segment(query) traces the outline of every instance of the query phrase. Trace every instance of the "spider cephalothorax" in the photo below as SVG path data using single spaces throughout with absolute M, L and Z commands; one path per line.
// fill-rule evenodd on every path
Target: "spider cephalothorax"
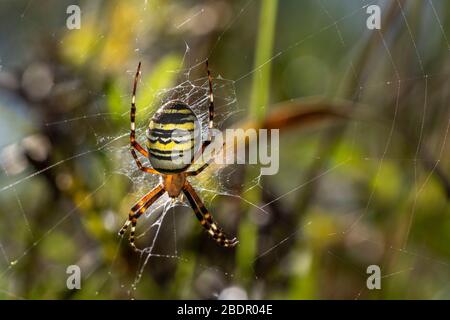
M 147 151 L 135 140 L 135 117 L 136 109 L 135 102 L 136 90 L 141 64 L 139 63 L 134 82 L 130 114 L 131 126 L 130 137 L 131 153 L 139 169 L 144 172 L 161 175 L 161 180 L 160 184 L 143 197 L 131 208 L 128 219 L 118 233 L 122 236 L 131 223 L 131 229 L 129 241 L 134 250 L 138 250 L 134 243 L 134 236 L 137 219 L 161 196 L 167 192 L 170 198 L 177 198 L 181 193 L 185 195 L 196 216 L 211 237 L 224 247 L 234 247 L 238 242 L 235 238 L 229 240 L 213 220 L 212 217 L 187 179 L 190 176 L 195 176 L 204 170 L 210 163 L 206 163 L 196 170 L 188 171 L 189 167 L 201 154 L 210 141 L 205 141 L 198 148 L 196 142 L 199 137 L 199 122 L 195 114 L 187 104 L 181 101 L 170 101 L 158 109 L 151 119 L 147 132 Z M 209 129 L 213 128 L 214 106 L 211 76 L 206 62 L 209 86 Z M 150 161 L 152 167 L 144 167 L 136 154 L 136 150 Z

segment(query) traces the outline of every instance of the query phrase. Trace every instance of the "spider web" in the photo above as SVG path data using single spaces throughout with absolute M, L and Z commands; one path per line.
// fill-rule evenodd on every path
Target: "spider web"
M 380 267 L 390 270 L 383 278 L 413 276 L 422 269 L 438 270 L 440 275 L 448 273 L 450 264 L 419 245 L 410 246 L 411 231 L 417 218 L 418 204 L 440 166 L 445 164 L 448 157 L 448 136 L 450 121 L 448 110 L 430 110 L 434 97 L 429 94 L 441 82 L 448 83 L 448 56 L 450 44 L 442 16 L 444 1 L 429 0 L 424 3 L 425 24 L 439 35 L 439 41 L 445 43 L 446 66 L 439 73 L 429 74 L 427 64 L 430 54 L 422 43 L 424 35 L 411 27 L 411 8 L 407 3 L 396 0 L 400 14 L 397 28 L 406 31 L 405 46 L 413 52 L 411 71 L 406 73 L 399 53 L 393 51 L 394 35 L 375 30 L 378 56 L 384 65 L 380 70 L 370 70 L 378 75 L 371 81 L 357 77 L 356 63 L 349 52 L 370 36 L 366 31 L 356 35 L 348 31 L 348 24 L 355 18 L 365 23 L 365 8 L 374 1 L 347 1 L 344 14 L 336 14 L 338 2 L 321 0 L 313 4 L 324 24 L 314 24 L 293 41 L 277 44 L 272 58 L 255 68 L 249 67 L 225 78 L 213 69 L 216 112 L 215 124 L 222 130 L 246 113 L 240 97 L 247 97 L 241 90 L 267 64 L 287 59 L 293 52 L 326 34 L 334 34 L 336 42 L 348 57 L 344 62 L 344 77 L 354 77 L 359 84 L 352 96 L 355 101 L 377 101 L 374 105 L 381 106 L 392 98 L 393 104 L 388 106 L 390 118 L 379 127 L 353 118 L 344 135 L 351 141 L 350 157 L 330 161 L 318 172 L 309 177 L 301 175 L 301 182 L 288 179 L 290 170 L 284 169 L 293 164 L 282 156 L 280 179 L 287 182 L 276 193 L 266 189 L 259 176 L 254 176 L 236 192 L 230 185 L 240 169 L 214 165 L 192 182 L 207 207 L 213 206 L 217 197 L 230 197 L 246 203 L 252 208 L 249 213 L 266 219 L 272 215 L 271 206 L 284 201 L 289 206 L 301 190 L 319 182 L 319 195 L 315 202 L 322 201 L 326 206 L 338 206 L 338 224 L 322 241 L 332 244 L 342 239 L 349 253 L 344 253 L 330 245 L 326 257 L 361 275 L 361 289 L 351 293 L 356 299 L 368 291 L 364 266 L 382 253 L 397 256 L 397 264 Z M 158 183 L 157 178 L 138 171 L 129 153 L 128 124 L 119 132 L 98 132 L 95 126 L 96 121 L 106 122 L 128 118 L 128 110 L 124 107 L 123 113 L 107 113 L 97 104 L 95 112 L 65 117 L 45 124 L 70 130 L 71 124 L 80 122 L 86 125 L 88 134 L 96 139 L 95 146 L 21 176 L 20 168 L 26 166 L 27 160 L 20 155 L 22 148 L 33 146 L 38 141 L 45 146 L 45 139 L 37 134 L 26 140 L 12 129 L 4 131 L 15 133 L 1 150 L 3 176 L 0 197 L 7 205 L 8 214 L 2 214 L 3 227 L 0 237 L 0 250 L 4 260 L 0 264 L 0 291 L 8 297 L 23 298 L 15 294 L 15 279 L 20 277 L 21 263 L 44 244 L 45 240 L 81 210 L 102 190 L 114 187 L 113 181 L 119 176 L 127 179 L 133 188 L 123 196 L 136 201 Z M 139 221 L 137 243 L 144 247 L 135 269 L 136 275 L 132 283 L 121 283 L 121 275 L 116 269 L 116 259 L 121 247 L 126 245 L 126 240 L 117 240 L 117 247 L 104 281 L 96 286 L 96 294 L 102 294 L 109 283 L 118 283 L 128 297 L 133 297 L 150 264 L 160 264 L 167 260 L 175 260 L 180 264 L 191 262 L 179 248 L 185 223 L 189 227 L 194 228 L 189 209 L 178 211 L 180 206 L 186 206 L 183 201 L 173 202 L 166 196 L 158 200 Z M 113 165 L 102 172 L 101 184 L 89 186 L 87 193 L 80 197 L 73 207 L 63 212 L 57 220 L 47 222 L 46 231 L 40 235 L 33 234 L 36 222 L 24 200 L 29 198 L 31 186 L 40 177 L 73 161 L 82 161 L 89 156 L 100 152 Z M 179 99 L 190 103 L 203 125 L 203 136 L 206 134 L 208 79 L 202 75 L 205 59 L 193 58 L 187 38 L 182 67 L 171 71 L 178 75 L 179 80 L 175 86 L 156 92 L 151 105 L 138 106 L 137 125 L 137 139 L 142 143 L 148 119 L 157 106 L 171 99 Z M 413 191 L 407 207 L 399 239 L 382 237 L 376 230 L 369 229 L 368 224 L 374 217 L 375 200 L 391 163 L 405 163 L 405 171 L 411 170 L 413 179 L 409 186 Z M 296 241 L 311 238 L 322 231 L 314 227 L 319 223 L 313 215 L 309 215 L 289 232 L 276 239 L 261 246 L 253 262 L 283 264 L 277 257 L 287 247 Z M 398 141 L 399 120 L 406 116 L 402 106 L 407 97 L 403 91 L 413 85 L 421 98 L 421 111 L 412 127 L 417 136 L 413 158 L 398 158 L 396 150 L 402 143 Z M 332 194 L 347 196 L 344 189 L 340 193 L 333 185 L 350 187 L 338 182 L 348 171 L 348 167 L 363 162 L 371 163 L 373 175 L 366 173 L 366 179 L 373 178 L 366 198 L 358 206 L 350 208 Z M 225 38 L 238 29 L 240 25 L 257 7 L 256 1 L 242 1 L 229 16 L 208 53 L 208 59 L 213 60 Z M 175 29 L 192 28 L 198 20 L 207 19 L 211 12 L 208 6 L 199 3 L 181 16 L 174 25 Z M 239 277 L 221 266 L 198 263 L 203 271 L 198 278 L 214 274 L 239 284 L 248 280 L 244 275 Z M 7 218 L 12 217 L 23 224 L 28 243 L 14 242 L 14 235 L 3 230 L 15 228 Z M 383 142 L 372 149 L 359 147 L 364 143 L 361 137 L 372 130 L 375 135 L 384 136 Z M 246 199 L 245 194 L 255 189 L 272 195 L 271 200 L 263 204 Z M 301 248 L 291 253 L 300 266 L 311 264 L 311 253 Z M 151 2 L 143 1 L 138 4 L 142 9 L 136 28 L 140 30 L 146 13 L 154 9 Z M 114 232 L 124 222 L 109 212 L 105 217 L 105 225 L 111 225 L 110 232 Z M 438 112 L 442 119 L 439 126 L 433 130 L 426 127 L 432 111 Z M 427 170 L 422 169 L 420 162 L 424 156 L 424 149 L 433 151 L 431 164 Z M 30 0 L 20 12 L 18 25 L 33 9 L 34 2 Z M 346 254 L 362 256 L 365 249 L 372 258 L 360 258 L 358 265 L 353 264 Z M 441 291 L 431 293 L 432 296 L 445 296 L 450 278 L 445 276 Z M 136 53 L 140 52 L 146 41 L 136 33 Z M 389 7 L 389 2 L 375 1 L 385 12 Z M 317 156 L 304 160 L 313 164 L 322 161 Z M 281 153 L 293 143 L 288 136 L 286 144 L 281 146 Z M 161 252 L 158 242 L 164 233 L 165 246 Z M 441 91 L 443 104 L 448 101 L 448 91 Z M 361 110 L 372 115 L 382 111 L 381 107 L 375 110 Z M 140 81 L 138 95 L 148 89 Z M 131 81 L 134 71 L 130 69 L 126 74 Z M 0 61 L 7 68 L 7 56 Z M 306 167 L 301 165 L 294 169 L 306 171 Z M 220 297 L 223 288 L 214 294 Z M 25 122 L 22 126 L 26 128 L 31 125 Z M 89 280 L 92 271 L 83 281 Z M 260 278 L 255 269 L 255 278 Z M 382 93 L 386 99 L 379 98 Z M 448 206 L 442 209 L 448 212 Z
M 208 110 L 209 100 L 208 96 L 209 90 L 207 77 L 191 80 L 189 79 L 192 71 L 198 68 L 203 69 L 206 62 L 202 61 L 194 66 L 180 70 L 173 70 L 186 79 L 174 87 L 162 90 L 156 94 L 156 98 L 153 106 L 142 108 L 143 114 L 152 114 L 152 110 L 168 101 L 179 100 L 186 102 L 197 116 L 202 126 L 201 134 L 203 142 L 208 136 L 208 123 L 209 117 Z M 149 242 L 149 246 L 142 248 L 140 254 L 141 260 L 136 277 L 131 289 L 135 290 L 145 268 L 151 257 L 182 259 L 184 258 L 178 255 L 177 242 L 177 234 L 175 225 L 173 232 L 174 249 L 173 253 L 155 253 L 154 248 L 163 222 L 172 209 L 181 206 L 190 207 L 186 199 L 182 196 L 176 199 L 172 199 L 165 193 L 145 213 L 151 223 L 142 232 L 136 236 L 137 241 L 150 233 L 150 238 L 144 242 Z M 211 164 L 209 168 L 198 177 L 193 178 L 196 188 L 205 204 L 209 204 L 215 196 L 220 195 L 244 199 L 240 195 L 233 191 L 229 183 L 235 169 L 220 164 Z M 234 118 L 242 114 L 243 110 L 239 108 L 234 85 L 234 81 L 225 79 L 219 74 L 214 80 L 213 86 L 215 105 L 215 114 L 214 122 L 216 128 L 222 129 L 227 122 L 232 122 Z M 112 146 L 107 148 L 114 158 L 114 162 L 119 164 L 115 172 L 127 176 L 133 183 L 133 194 L 138 195 L 137 199 L 161 182 L 159 176 L 151 175 L 144 175 L 137 168 L 134 160 L 129 158 L 129 145 L 123 145 L 118 147 Z M 144 117 L 137 121 L 137 135 L 141 145 L 145 145 L 145 129 L 148 124 L 148 119 Z M 192 165 L 193 170 L 200 167 L 204 162 L 197 162 Z M 189 56 L 189 47 L 187 47 L 184 57 Z M 171 212 L 175 216 L 175 209 Z M 128 130 L 124 135 L 128 136 Z M 116 137 L 110 137 L 112 141 Z

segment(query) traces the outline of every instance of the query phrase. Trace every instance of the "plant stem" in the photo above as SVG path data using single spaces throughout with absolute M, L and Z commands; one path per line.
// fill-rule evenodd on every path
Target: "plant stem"
M 270 59 L 272 56 L 275 28 L 278 0 L 262 0 L 261 5 L 258 30 L 259 29 L 255 55 L 254 66 L 255 71 L 253 78 L 250 102 L 250 117 L 259 120 L 264 117 L 269 100 L 271 71 L 271 63 Z

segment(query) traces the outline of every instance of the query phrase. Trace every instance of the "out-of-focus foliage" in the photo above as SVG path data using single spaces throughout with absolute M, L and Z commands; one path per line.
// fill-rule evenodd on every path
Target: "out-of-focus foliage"
M 382 8 L 382 30 L 367 30 L 365 8 L 360 0 L 282 1 L 79 1 L 82 14 L 81 30 L 66 29 L 68 1 L 11 1 L 0 2 L 0 260 L 0 298 L 102 299 L 129 298 L 151 299 L 235 297 L 291 299 L 334 298 L 450 298 L 450 199 L 449 104 L 450 3 L 444 0 L 416 1 L 378 1 Z M 110 151 L 113 146 L 127 147 L 132 82 L 138 61 L 143 61 L 143 75 L 138 88 L 138 126 L 143 127 L 161 100 L 161 93 L 180 82 L 189 70 L 191 79 L 205 78 L 203 63 L 207 57 L 214 77 L 231 80 L 241 112 L 232 127 L 280 128 L 280 173 L 254 180 L 255 168 L 242 166 L 222 178 L 236 196 L 217 195 L 205 204 L 228 233 L 239 235 L 239 247 L 231 250 L 218 247 L 203 233 L 190 208 L 179 207 L 167 213 L 153 252 L 135 289 L 132 285 L 144 260 L 116 235 L 134 202 L 142 195 L 129 176 L 123 174 L 123 163 L 132 164 L 131 154 L 123 152 L 123 160 Z M 66 289 L 66 267 L 76 264 L 82 269 L 82 290 Z M 366 268 L 372 264 L 382 267 L 382 290 L 368 290 Z M 138 239 L 138 244 L 149 246 L 153 238 L 150 232 Z M 146 230 L 154 219 L 142 217 L 138 230 Z M 216 88 L 220 113 L 220 100 L 228 93 Z

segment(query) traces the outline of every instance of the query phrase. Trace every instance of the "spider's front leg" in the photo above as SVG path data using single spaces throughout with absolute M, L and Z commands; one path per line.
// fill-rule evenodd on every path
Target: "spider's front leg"
M 139 251 L 138 250 L 134 243 L 135 238 L 134 237 L 137 220 L 160 196 L 164 194 L 165 190 L 164 190 L 163 186 L 159 185 L 139 200 L 131 209 L 127 220 L 119 231 L 119 235 L 122 236 L 131 223 L 131 230 L 129 240 L 130 244 L 135 251 Z
M 190 184 L 186 181 L 183 191 L 187 198 L 196 216 L 209 235 L 220 245 L 224 247 L 233 247 L 237 245 L 238 241 L 236 238 L 228 239 L 227 235 L 223 232 L 213 220 L 211 215 L 208 211 L 195 191 Z
M 209 112 L 209 117 L 208 128 L 211 129 L 213 128 L 214 124 L 213 125 L 214 115 L 214 98 L 212 81 L 212 77 L 209 68 L 209 64 L 207 59 L 206 61 L 206 68 L 208 80 L 209 92 L 209 109 L 208 114 Z
M 197 161 L 200 156 L 202 156 L 206 148 L 210 145 L 212 141 L 212 137 L 211 132 L 214 127 L 214 98 L 212 81 L 212 77 L 209 68 L 209 64 L 207 59 L 205 63 L 207 74 L 209 91 L 208 96 L 209 103 L 208 110 L 208 136 L 206 140 L 202 144 L 199 149 L 194 155 L 193 159 L 193 163 Z M 211 162 L 208 162 L 198 169 L 191 172 L 187 172 L 188 176 L 194 176 L 198 174 L 208 167 Z
M 138 157 L 135 150 L 136 150 L 145 157 L 148 158 L 148 153 L 136 140 L 136 135 L 135 131 L 136 127 L 135 121 L 136 109 L 136 95 L 137 85 L 140 73 L 141 63 L 139 62 L 137 70 L 135 75 L 133 87 L 130 115 L 130 141 L 131 153 L 139 169 L 144 172 L 157 174 L 158 172 L 152 168 L 147 167 L 143 166 Z

